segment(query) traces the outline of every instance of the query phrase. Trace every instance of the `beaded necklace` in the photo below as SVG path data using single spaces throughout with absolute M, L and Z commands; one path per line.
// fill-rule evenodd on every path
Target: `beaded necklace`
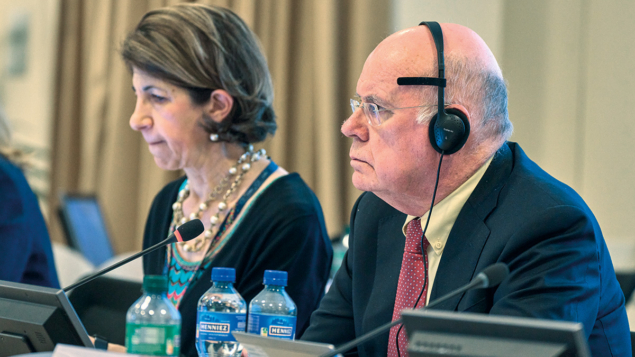
M 193 212 L 186 218 L 183 211 L 183 203 L 190 193 L 189 184 L 186 184 L 184 188 L 179 192 L 177 200 L 172 206 L 174 214 L 172 224 L 177 227 L 191 220 L 201 218 L 204 211 L 208 209 L 210 203 L 216 199 L 220 193 L 227 185 L 231 176 L 236 176 L 232 184 L 226 191 L 218 205 L 216 214 L 210 217 L 210 227 L 205 231 L 202 239 L 198 238 L 185 242 L 179 243 L 184 251 L 189 252 L 199 252 L 213 236 L 213 231 L 220 221 L 220 214 L 228 209 L 227 200 L 238 187 L 242 181 L 243 176 L 251 169 L 251 163 L 255 162 L 266 156 L 266 151 L 262 149 L 254 153 L 252 145 L 249 145 L 247 151 L 238 159 L 237 163 L 230 168 L 228 173 L 212 191 L 208 196 L 205 202 L 200 204 L 196 212 Z M 240 167 L 240 173 L 237 172 Z
M 220 225 L 218 231 L 214 237 L 205 257 L 199 262 L 189 262 L 182 258 L 175 246 L 169 244 L 166 256 L 167 260 L 166 268 L 169 284 L 168 297 L 177 308 L 189 285 L 200 277 L 209 267 L 216 254 L 220 251 L 220 247 L 230 238 L 231 233 L 223 237 L 224 233 L 228 231 L 235 221 L 236 217 L 240 214 L 246 203 L 258 190 L 267 178 L 279 168 L 272 160 L 270 163 L 256 179 L 228 213 L 224 220 Z M 174 231 L 174 225 L 170 225 L 170 232 Z M 188 181 L 183 181 L 182 188 L 186 185 Z

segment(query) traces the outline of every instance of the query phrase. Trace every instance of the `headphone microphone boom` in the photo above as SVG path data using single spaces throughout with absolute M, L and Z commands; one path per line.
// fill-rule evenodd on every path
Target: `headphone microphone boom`
M 432 146 L 437 152 L 447 155 L 453 154 L 462 148 L 468 138 L 470 131 L 470 125 L 468 120 L 464 113 L 456 109 L 445 109 L 444 96 L 444 88 L 446 87 L 443 37 L 441 26 L 436 22 L 424 22 L 418 24 L 427 26 L 431 32 L 436 48 L 438 59 L 438 78 L 424 77 L 399 77 L 397 80 L 398 85 L 432 85 L 438 87 L 438 110 L 437 114 L 433 116 L 429 124 L 429 139 Z

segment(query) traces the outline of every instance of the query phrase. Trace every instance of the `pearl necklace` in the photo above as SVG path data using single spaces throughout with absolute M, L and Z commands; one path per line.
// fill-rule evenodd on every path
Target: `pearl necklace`
M 222 178 L 218 185 L 214 188 L 205 201 L 199 205 L 197 211 L 192 213 L 186 218 L 183 211 L 183 203 L 190 193 L 189 184 L 186 184 L 184 188 L 179 192 L 177 200 L 172 206 L 174 214 L 172 224 L 175 228 L 193 219 L 200 219 L 209 206 L 212 201 L 216 200 L 218 196 L 227 185 L 232 176 L 236 176 L 234 180 L 223 196 L 217 207 L 217 213 L 210 217 L 210 228 L 206 229 L 202 238 L 196 238 L 186 242 L 177 243 L 187 252 L 197 252 L 201 250 L 209 240 L 213 238 L 213 231 L 220 222 L 220 214 L 228 209 L 227 200 L 238 187 L 242 181 L 243 176 L 251 169 L 251 163 L 255 162 L 266 156 L 266 151 L 263 149 L 253 153 L 253 146 L 249 145 L 247 151 L 238 159 L 237 163 L 230 168 L 228 173 Z M 240 167 L 240 174 L 238 172 Z

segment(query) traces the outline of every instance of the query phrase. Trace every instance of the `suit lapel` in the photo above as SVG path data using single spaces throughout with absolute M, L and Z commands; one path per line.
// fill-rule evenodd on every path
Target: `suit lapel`
M 486 172 L 462 209 L 451 231 L 438 268 L 430 298 L 432 301 L 470 282 L 474 275 L 482 251 L 491 231 L 484 222 L 486 218 L 496 207 L 501 189 L 506 182 L 512 168 L 512 153 L 506 143 L 499 149 Z M 455 311 L 464 294 L 462 294 L 444 302 L 435 309 Z
M 402 232 L 402 227 L 407 216 L 386 205 L 385 216 L 378 221 L 376 233 L 377 246 L 374 279 L 363 322 L 363 329 L 366 333 L 392 319 L 397 288 L 405 243 L 405 237 Z M 365 351 L 367 355 L 386 355 L 388 333 L 380 335 L 376 338 L 378 342 L 371 346 L 365 345 L 360 347 L 360 351 Z
M 379 315 L 377 321 L 386 321 L 386 317 L 390 320 L 392 316 L 402 261 L 405 242 L 405 237 L 402 232 L 402 227 L 405 222 L 406 215 L 400 214 L 385 218 L 378 226 L 377 253 L 377 257 L 376 266 L 379 267 L 375 275 L 373 287 L 374 291 L 369 302 L 369 306 L 382 306 L 377 313 Z M 391 302 L 390 304 L 380 303 L 386 299 Z M 375 305 L 373 299 L 378 299 Z

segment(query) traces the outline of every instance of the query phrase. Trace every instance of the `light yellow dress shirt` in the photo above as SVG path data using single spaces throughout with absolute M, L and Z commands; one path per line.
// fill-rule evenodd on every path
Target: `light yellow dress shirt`
M 475 174 L 449 195 L 433 207 L 432 214 L 427 230 L 425 234 L 430 244 L 427 249 L 428 261 L 428 287 L 427 291 L 426 304 L 429 300 L 439 263 L 448 238 L 451 230 L 462 208 L 488 168 L 493 158 L 490 158 Z M 406 228 L 408 223 L 418 217 L 408 215 L 402 229 L 404 236 L 406 235 Z M 423 231 L 429 212 L 428 210 L 421 218 L 421 227 Z

